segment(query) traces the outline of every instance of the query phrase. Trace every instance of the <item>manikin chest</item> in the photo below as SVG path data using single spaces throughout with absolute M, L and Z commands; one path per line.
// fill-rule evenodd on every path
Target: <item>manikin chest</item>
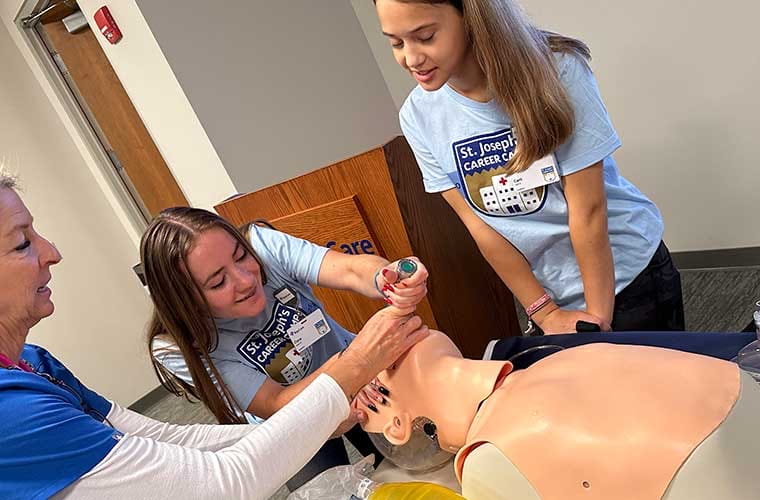
M 665 349 L 597 344 L 567 350 L 547 358 L 527 369 L 513 373 L 483 404 L 468 433 L 468 444 L 457 460 L 466 460 L 467 453 L 483 442 L 494 445 L 543 499 L 661 498 L 678 469 L 701 442 L 722 424 L 738 399 L 740 385 L 738 369 L 732 363 Z

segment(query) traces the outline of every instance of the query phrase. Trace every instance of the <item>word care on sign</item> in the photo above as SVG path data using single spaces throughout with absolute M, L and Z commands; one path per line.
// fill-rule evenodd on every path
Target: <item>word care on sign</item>
M 335 241 L 330 241 L 325 245 L 327 248 L 336 250 L 340 249 L 343 253 L 355 255 L 362 254 L 375 254 L 373 243 L 367 239 L 361 239 L 363 240 L 354 241 L 350 243 L 344 243 L 340 244 Z

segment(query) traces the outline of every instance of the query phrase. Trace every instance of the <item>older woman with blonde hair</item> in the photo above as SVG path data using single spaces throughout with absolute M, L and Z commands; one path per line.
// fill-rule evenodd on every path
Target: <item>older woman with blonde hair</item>
M 349 417 L 352 396 L 427 333 L 418 317 L 400 316 L 391 307 L 373 316 L 341 356 L 332 360 L 311 383 L 260 426 L 240 425 L 203 425 L 181 426 L 164 424 L 132 412 L 86 388 L 59 360 L 41 347 L 25 343 L 31 328 L 54 311 L 49 284 L 52 267 L 61 261 L 61 254 L 51 243 L 35 231 L 31 214 L 17 193 L 15 179 L 0 171 L 0 314 L 0 499 L 58 498 L 87 499 L 104 498 L 267 498 L 310 459 L 341 423 Z

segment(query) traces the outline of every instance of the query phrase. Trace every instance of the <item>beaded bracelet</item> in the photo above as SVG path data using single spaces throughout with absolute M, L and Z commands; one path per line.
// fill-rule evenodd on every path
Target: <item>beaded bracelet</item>
M 551 298 L 547 292 L 538 299 L 527 308 L 526 309 L 526 315 L 530 318 L 537 312 L 549 303 L 551 302 Z
M 378 277 L 386 266 L 384 265 L 379 268 L 374 275 L 373 279 L 374 285 L 376 289 L 382 297 L 385 297 L 385 293 L 378 285 Z

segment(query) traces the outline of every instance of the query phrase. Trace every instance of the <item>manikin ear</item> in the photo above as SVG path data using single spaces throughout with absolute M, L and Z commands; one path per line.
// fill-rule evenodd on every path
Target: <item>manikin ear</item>
M 403 412 L 394 416 L 392 420 L 383 427 L 383 434 L 388 441 L 394 445 L 400 446 L 408 442 L 411 436 L 412 428 L 412 420 L 407 412 Z

